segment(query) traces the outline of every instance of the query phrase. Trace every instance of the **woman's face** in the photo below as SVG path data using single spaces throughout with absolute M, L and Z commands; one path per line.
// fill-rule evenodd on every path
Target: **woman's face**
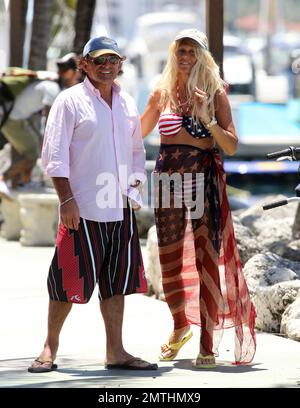
M 178 71 L 182 73 L 189 74 L 197 61 L 197 58 L 195 54 L 195 47 L 191 45 L 185 43 L 181 43 L 178 47 L 175 53 L 177 61 L 177 63 Z

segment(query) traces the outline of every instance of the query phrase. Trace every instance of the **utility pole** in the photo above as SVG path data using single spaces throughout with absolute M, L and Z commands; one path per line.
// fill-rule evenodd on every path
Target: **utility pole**
M 206 0 L 206 32 L 208 39 L 209 49 L 217 64 L 219 65 L 221 77 L 223 78 L 223 42 L 224 20 L 224 0 Z M 224 161 L 223 151 L 220 149 L 222 161 Z
M 220 72 L 223 79 L 223 42 L 224 20 L 224 0 L 206 0 L 206 33 L 208 38 L 209 48 L 215 60 L 220 68 Z
M 276 28 L 277 12 L 277 1 L 275 0 L 266 0 L 267 4 L 267 18 L 266 25 L 267 23 L 266 32 L 266 66 L 266 71 L 268 75 L 272 75 L 272 58 L 271 51 L 272 41 L 272 37 L 274 33 Z

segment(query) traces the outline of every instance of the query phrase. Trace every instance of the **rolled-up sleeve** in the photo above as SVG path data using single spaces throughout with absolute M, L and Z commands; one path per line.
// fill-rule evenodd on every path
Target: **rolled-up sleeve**
M 47 122 L 44 136 L 42 152 L 41 159 L 42 157 L 42 163 L 45 173 L 50 177 L 64 177 L 69 178 L 70 173 L 69 164 L 69 150 L 75 126 L 75 110 L 71 103 L 66 100 L 63 95 L 59 95 L 55 101 L 50 111 Z
M 132 135 L 133 139 L 133 159 L 132 166 L 133 174 L 134 172 L 137 176 L 136 178 L 140 180 L 143 184 L 146 180 L 147 179 L 146 175 L 145 166 L 145 150 L 142 137 L 140 118 L 138 114 L 136 118 L 135 128 Z

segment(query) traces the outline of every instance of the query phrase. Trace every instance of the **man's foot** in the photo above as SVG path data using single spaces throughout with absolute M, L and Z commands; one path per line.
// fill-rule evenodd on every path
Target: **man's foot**
M 38 358 L 36 359 L 35 359 L 31 366 L 28 368 L 28 372 L 33 373 L 39 373 L 50 372 L 56 369 L 57 369 L 57 365 L 55 364 L 51 361 L 43 361 Z
M 190 328 L 190 326 L 186 326 L 186 327 L 178 330 L 174 330 L 171 335 L 167 344 L 163 344 L 161 347 L 161 354 L 159 358 L 162 361 L 170 361 L 174 359 L 177 355 L 182 346 L 191 338 L 193 334 Z
M 155 370 L 158 368 L 157 364 L 153 364 L 132 355 L 123 350 L 123 351 L 119 352 L 116 354 L 112 353 L 108 354 L 105 363 L 105 368 L 110 369 L 118 369 L 141 370 Z
M 41 353 L 38 358 L 34 360 L 32 364 L 28 369 L 29 372 L 34 373 L 38 373 L 47 372 L 55 370 L 57 366 L 54 362 L 56 355 L 58 347 L 58 345 L 55 347 L 50 348 L 50 347 L 47 343 L 44 347 L 44 349 Z
M 216 368 L 216 364 L 215 357 L 212 353 L 212 355 L 204 355 L 200 353 L 199 353 L 193 365 L 195 368 L 206 369 Z
M 116 363 L 110 364 L 112 363 L 106 363 L 105 366 L 106 369 L 113 369 L 134 370 L 157 370 L 158 368 L 157 364 L 153 364 L 141 359 L 137 357 L 133 357 L 125 361 L 120 363 Z

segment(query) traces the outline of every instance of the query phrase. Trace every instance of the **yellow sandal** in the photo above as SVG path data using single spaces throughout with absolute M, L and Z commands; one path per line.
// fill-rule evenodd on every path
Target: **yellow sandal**
M 205 356 L 200 353 L 199 353 L 197 357 L 195 362 L 193 362 L 193 366 L 196 368 L 203 369 L 207 369 L 216 368 L 216 364 L 215 357 L 214 355 L 207 355 Z M 210 360 L 214 362 L 210 364 L 204 362 L 208 360 Z
M 191 338 L 193 334 L 191 328 L 184 337 L 179 342 L 175 343 L 169 343 L 165 345 L 169 348 L 168 349 L 164 354 L 169 351 L 171 351 L 173 352 L 170 356 L 164 357 L 162 353 L 159 357 L 160 362 L 161 361 L 172 361 L 177 355 L 182 346 Z

